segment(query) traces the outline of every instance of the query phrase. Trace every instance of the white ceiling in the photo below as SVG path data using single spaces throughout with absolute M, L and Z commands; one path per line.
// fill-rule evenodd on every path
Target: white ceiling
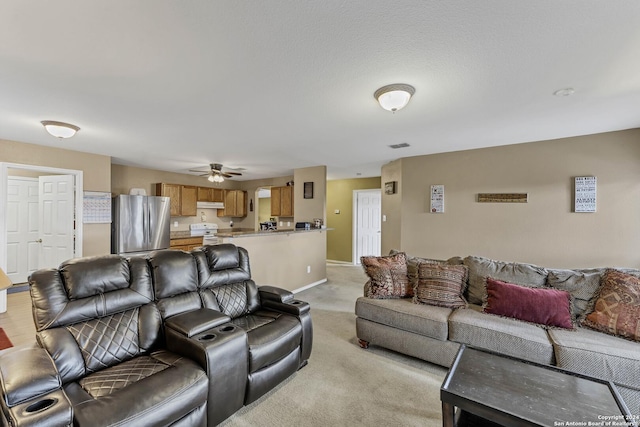
M 327 164 L 329 179 L 380 175 L 380 165 L 400 157 L 526 142 L 640 127 L 640 0 L 438 1 L 416 0 L 264 0 L 260 1 L 172 0 L 49 1 L 1 0 L 0 5 L 0 138 L 112 156 L 115 163 L 179 172 L 216 162 L 248 169 L 240 180 L 289 175 L 296 168 Z M 389 83 L 409 83 L 417 90 L 406 109 L 394 114 L 381 109 L 372 96 L 375 90 Z M 45 133 L 40 120 L 62 120 L 82 127 L 72 140 L 58 140 Z M 571 87 L 576 93 L 568 97 L 552 96 L 554 90 Z M 411 147 L 393 151 L 388 144 L 409 143 Z

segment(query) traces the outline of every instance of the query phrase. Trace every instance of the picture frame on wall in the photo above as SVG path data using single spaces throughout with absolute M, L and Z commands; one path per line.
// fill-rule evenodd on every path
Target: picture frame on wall
M 390 195 L 391 194 L 395 194 L 396 192 L 396 181 L 389 181 L 391 182 L 386 182 L 384 187 L 385 193 L 386 194 Z
M 304 190 L 304 196 L 303 194 L 304 199 L 313 199 L 313 182 L 304 182 L 304 187 L 303 192 Z

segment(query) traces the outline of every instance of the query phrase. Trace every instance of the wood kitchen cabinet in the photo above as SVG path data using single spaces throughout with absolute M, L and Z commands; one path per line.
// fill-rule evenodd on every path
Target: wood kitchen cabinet
M 197 187 L 197 201 L 210 202 L 225 202 L 225 190 L 220 188 L 201 187 Z
M 188 186 L 176 184 L 158 183 L 156 186 L 156 195 L 170 197 L 170 216 L 195 216 L 197 213 L 197 209 L 196 205 L 197 201 L 197 187 L 193 186 Z
M 240 190 L 224 190 L 225 194 L 224 203 L 224 209 L 218 209 L 218 217 L 247 217 L 247 192 Z
M 289 217 L 293 217 L 294 213 L 293 192 L 293 186 L 286 186 L 282 187 L 271 187 L 271 216 Z
M 202 241 L 203 241 L 202 237 L 190 237 L 186 238 L 171 239 L 170 245 L 170 249 L 175 250 L 180 250 L 189 251 L 195 248 L 202 246 Z

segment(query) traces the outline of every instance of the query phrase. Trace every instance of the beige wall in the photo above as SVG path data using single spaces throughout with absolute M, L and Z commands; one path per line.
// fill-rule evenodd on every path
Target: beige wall
M 360 178 L 354 179 L 332 180 L 327 182 L 327 193 L 326 226 L 333 229 L 327 233 L 327 258 L 332 260 L 352 262 L 353 228 L 353 190 L 376 189 L 381 189 L 381 177 L 374 177 L 372 178 Z M 340 214 L 335 214 L 336 209 L 340 211 Z
M 111 191 L 111 172 L 110 157 L 62 149 L 4 140 L 0 140 L 0 162 L 5 162 L 50 167 L 83 171 L 83 188 L 87 191 Z M 84 224 L 83 229 L 83 256 L 89 256 L 106 254 L 110 253 L 110 224 Z
M 392 248 L 401 248 L 401 240 L 402 222 L 401 218 L 402 208 L 402 160 L 396 160 L 387 164 L 382 167 L 381 185 L 383 187 L 386 182 L 396 181 L 396 193 L 388 196 L 383 190 L 382 194 L 382 232 L 381 245 L 383 254 L 387 253 Z
M 326 224 L 326 166 L 315 166 L 317 167 L 300 168 L 294 170 L 294 217 L 296 222 L 306 221 L 307 222 L 312 222 L 314 218 L 321 218 Z M 304 182 L 313 182 L 313 199 L 304 199 Z
M 439 258 L 473 254 L 502 260 L 530 262 L 548 267 L 566 267 L 617 266 L 640 267 L 640 155 L 640 129 L 547 141 L 407 158 L 383 167 L 382 183 L 397 177 L 398 165 L 401 172 L 398 195 L 383 196 L 383 214 L 387 214 L 387 222 L 383 224 L 383 253 L 395 246 L 415 255 Z M 574 176 L 597 176 L 597 213 L 572 213 Z M 476 203 L 477 193 L 503 193 L 507 192 L 529 193 L 528 203 Z M 445 188 L 445 214 L 429 214 L 429 190 L 433 184 L 443 184 Z
M 326 239 L 327 231 L 306 232 L 275 233 L 265 236 L 255 236 L 231 238 L 225 238 L 223 243 L 231 243 L 246 248 L 249 254 L 252 278 L 258 286 L 267 285 L 277 286 L 291 291 L 295 291 L 310 285 L 318 284 L 326 280 Z M 311 270 L 308 274 L 307 267 Z

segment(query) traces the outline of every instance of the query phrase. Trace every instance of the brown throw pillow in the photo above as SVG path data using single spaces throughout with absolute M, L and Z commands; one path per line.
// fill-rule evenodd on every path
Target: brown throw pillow
M 371 256 L 365 256 L 361 257 L 361 263 L 366 273 L 370 279 L 365 288 L 365 297 L 378 299 L 401 298 L 409 297 L 413 296 L 413 290 L 409 284 L 407 273 L 406 255 L 403 253 L 398 253 L 394 255 L 377 257 Z
M 493 314 L 516 319 L 545 326 L 574 329 L 571 314 L 571 297 L 567 291 L 547 288 L 531 288 L 487 278 L 486 283 L 487 297 L 482 310 L 486 313 Z
M 418 267 L 418 284 L 415 289 L 415 293 L 413 302 L 451 308 L 467 308 L 467 303 L 463 296 L 464 287 L 465 287 L 468 274 L 468 268 L 463 265 L 450 265 L 430 263 L 420 263 Z
M 608 270 L 602 277 L 600 289 L 596 294 L 592 311 L 588 314 L 582 324 L 587 327 L 612 335 L 635 341 L 640 341 L 640 278 L 615 270 Z

